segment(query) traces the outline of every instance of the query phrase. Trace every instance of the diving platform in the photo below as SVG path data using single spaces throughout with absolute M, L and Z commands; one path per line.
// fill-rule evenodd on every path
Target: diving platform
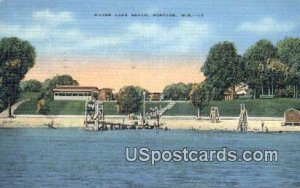
M 118 122 L 111 121 L 107 121 L 105 120 L 104 111 L 104 107 L 102 102 L 98 100 L 90 100 L 86 102 L 85 107 L 85 118 L 84 122 L 85 130 L 92 131 L 118 130 L 127 129 L 157 129 L 155 130 L 161 129 L 160 116 L 159 110 L 157 108 L 151 109 L 145 118 L 141 118 L 141 120 L 132 121 L 127 123 L 124 122 L 124 118 L 122 123 Z

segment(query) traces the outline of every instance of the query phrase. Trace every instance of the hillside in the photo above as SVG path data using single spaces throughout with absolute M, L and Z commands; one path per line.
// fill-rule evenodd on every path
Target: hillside
M 300 99 L 292 99 L 281 98 L 277 99 L 267 99 L 245 100 L 223 101 L 211 101 L 208 107 L 205 108 L 202 113 L 203 116 L 209 116 L 210 107 L 214 106 L 219 108 L 220 116 L 238 116 L 240 109 L 240 104 L 243 103 L 245 104 L 248 111 L 249 116 L 266 117 L 283 117 L 283 113 L 286 109 L 291 108 L 300 109 Z M 84 101 L 50 101 L 49 105 L 51 110 L 49 114 L 52 115 L 84 115 Z M 174 116 L 178 115 L 179 116 L 189 115 L 187 116 L 196 115 L 197 110 L 188 102 L 176 102 L 173 108 L 167 111 L 164 115 Z M 15 114 L 36 114 L 36 101 L 33 99 L 22 104 L 16 109 Z M 119 115 L 116 102 L 104 102 L 105 115 Z M 146 112 L 149 108 L 157 106 L 162 108 L 167 105 L 167 102 L 146 102 Z M 135 114 L 140 114 L 142 111 L 142 105 L 140 111 Z

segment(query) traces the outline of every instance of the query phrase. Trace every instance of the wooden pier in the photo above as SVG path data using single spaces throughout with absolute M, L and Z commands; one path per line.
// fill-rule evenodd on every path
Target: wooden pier
M 160 122 L 160 116 L 159 112 L 157 108 L 153 109 L 150 110 L 147 120 L 146 118 L 141 120 L 139 125 L 139 121 L 133 121 L 130 123 L 124 123 L 124 119 L 123 118 L 123 123 L 119 123 L 106 121 L 104 119 L 104 110 L 102 102 L 98 100 L 91 100 L 86 102 L 85 109 L 85 121 L 84 119 L 85 130 L 92 131 L 97 131 L 114 130 L 135 129 L 154 129 L 158 130 L 162 124 Z M 150 119 L 154 119 L 153 123 L 151 124 L 150 125 L 148 119 Z
M 151 125 L 145 124 L 143 125 L 139 124 L 136 122 L 132 124 L 127 124 L 119 123 L 104 121 L 99 121 L 98 123 L 94 124 L 92 125 L 94 126 L 86 126 L 86 128 L 84 129 L 91 131 L 98 131 L 113 130 L 117 130 L 134 129 L 154 129 L 156 130 L 161 129 L 161 125 L 163 124 L 155 124 Z M 91 122 L 87 122 L 87 124 L 91 125 L 93 123 Z

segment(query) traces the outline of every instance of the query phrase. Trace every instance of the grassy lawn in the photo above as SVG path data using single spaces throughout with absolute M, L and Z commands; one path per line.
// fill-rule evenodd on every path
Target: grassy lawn
M 105 115 L 118 115 L 118 108 L 116 102 L 105 102 L 103 103 L 104 107 L 104 111 Z
M 49 114 L 52 115 L 84 115 L 85 105 L 85 101 L 51 101 L 49 102 L 50 110 Z M 37 113 L 36 112 L 36 101 L 37 100 L 33 99 L 31 100 L 26 102 L 22 104 L 15 110 L 15 114 L 39 114 Z M 105 115 L 119 115 L 117 106 L 116 102 L 104 102 L 104 109 Z M 157 106 L 159 109 L 159 107 L 163 107 L 168 104 L 165 102 L 146 102 L 146 111 Z M 142 112 L 142 105 L 140 109 L 140 110 L 137 114 L 143 113 Z
M 196 114 L 196 109 L 188 102 L 179 102 L 174 105 L 172 109 L 168 110 L 163 114 L 166 115 L 171 116 L 178 115 L 192 115 Z M 207 110 L 206 109 L 206 108 L 205 108 L 202 113 Z
M 118 112 L 118 107 L 116 102 L 106 102 L 102 103 L 104 104 L 104 110 L 106 115 L 121 115 Z M 156 107 L 161 108 L 165 107 L 168 103 L 166 102 L 146 102 L 145 105 L 146 112 L 149 111 L 150 108 L 152 108 Z M 139 111 L 134 114 L 141 114 L 143 110 L 143 104 L 142 104 Z
M 201 115 L 208 116 L 210 112 L 210 107 L 218 107 L 221 116 L 238 116 L 240 111 L 240 104 L 243 103 L 245 104 L 248 111 L 249 116 L 255 116 L 260 117 L 264 116 L 273 117 L 283 117 L 283 112 L 289 108 L 294 108 L 300 110 L 300 99 L 274 98 L 276 99 L 256 99 L 225 101 L 211 101 L 208 107 L 204 108 Z M 49 103 L 51 115 L 84 115 L 84 111 L 85 101 L 50 101 Z M 15 113 L 16 114 L 36 114 L 36 99 L 40 92 L 22 92 L 19 101 L 23 99 L 32 99 L 19 106 Z M 172 109 L 167 111 L 165 115 L 173 116 L 178 115 L 196 115 L 196 109 L 188 102 L 178 102 Z M 108 101 L 104 103 L 104 109 L 106 115 L 120 115 L 118 112 L 118 108 L 116 102 Z M 164 107 L 169 103 L 165 102 L 146 102 L 146 112 L 151 108 L 157 107 L 162 108 Z M 142 113 L 143 103 L 138 113 L 134 113 L 138 115 Z
M 84 108 L 85 102 L 83 101 L 51 101 L 49 102 L 50 110 L 49 114 L 54 115 L 84 115 Z M 15 114 L 39 114 L 37 113 L 36 112 L 36 105 L 37 101 L 34 99 L 31 100 L 26 102 L 22 104 L 15 110 Z
M 55 115 L 84 115 L 84 111 L 85 101 L 51 101 L 49 105 L 50 107 L 50 114 Z
M 284 111 L 290 108 L 300 109 L 300 99 L 290 99 L 281 98 L 277 99 L 267 99 L 245 100 L 221 101 L 211 101 L 208 107 L 204 108 L 201 115 L 208 116 L 210 112 L 210 107 L 219 107 L 220 116 L 238 116 L 240 111 L 240 104 L 243 103 L 245 104 L 249 116 L 254 116 L 261 117 L 265 116 L 272 117 L 283 117 Z M 196 109 L 192 107 L 192 105 L 188 102 L 183 103 L 176 103 L 174 107 L 170 110 L 165 113 L 165 115 L 196 115 Z
M 202 115 L 208 116 L 210 111 L 210 107 L 214 106 L 219 108 L 220 116 L 238 116 L 240 111 L 240 104 L 243 103 L 245 104 L 248 111 L 249 116 L 255 116 L 260 117 L 264 116 L 273 117 L 283 117 L 283 113 L 286 109 L 291 108 L 300 109 L 300 99 L 286 99 L 283 98 L 279 99 L 267 99 L 245 100 L 223 101 L 211 101 L 208 107 L 207 107 L 202 111 Z M 84 115 L 84 109 L 85 101 L 50 101 L 49 105 L 50 107 L 50 115 Z M 175 116 L 176 115 L 196 115 L 196 109 L 188 102 L 181 102 L 176 104 L 173 108 L 165 113 L 165 115 Z M 26 102 L 19 106 L 15 113 L 18 114 L 36 114 L 36 100 L 32 99 L 32 100 Z M 104 102 L 104 109 L 106 115 L 119 115 L 117 106 L 116 102 Z M 162 108 L 167 105 L 167 102 L 146 102 L 146 111 L 157 106 L 158 108 Z M 140 111 L 135 114 L 138 114 L 142 113 L 142 104 L 140 110 Z
M 14 112 L 16 114 L 28 114 L 32 115 L 33 114 L 37 114 L 36 111 L 36 100 L 32 99 L 32 100 L 27 101 L 21 104 Z
M 23 100 L 24 99 L 36 99 L 40 93 L 41 92 L 21 92 L 20 96 L 18 100 L 19 101 Z

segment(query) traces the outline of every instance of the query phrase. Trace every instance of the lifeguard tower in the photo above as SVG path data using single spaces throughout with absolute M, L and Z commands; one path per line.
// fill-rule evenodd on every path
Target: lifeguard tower
M 213 123 L 219 123 L 220 122 L 219 117 L 219 112 L 218 107 L 211 107 L 210 116 L 210 121 Z
M 161 124 L 160 121 L 161 114 L 159 109 L 156 107 L 154 108 L 150 108 L 150 109 L 145 115 L 145 119 L 141 118 L 142 124 L 141 123 L 142 127 L 140 128 L 147 129 L 154 129 L 154 128 L 158 130 L 159 129 Z M 151 121 L 151 125 L 150 123 Z
M 87 101 L 85 105 L 85 120 L 84 122 L 86 129 L 90 130 L 94 130 L 96 131 L 100 129 L 104 130 L 105 129 L 107 128 L 105 124 L 101 124 L 101 120 L 102 122 L 104 119 L 104 111 L 103 104 L 101 101 L 92 99 L 92 100 Z
M 245 104 L 241 104 L 240 107 L 241 109 L 239 119 L 237 130 L 241 132 L 246 132 L 248 129 L 248 116 L 247 111 L 245 107 Z

